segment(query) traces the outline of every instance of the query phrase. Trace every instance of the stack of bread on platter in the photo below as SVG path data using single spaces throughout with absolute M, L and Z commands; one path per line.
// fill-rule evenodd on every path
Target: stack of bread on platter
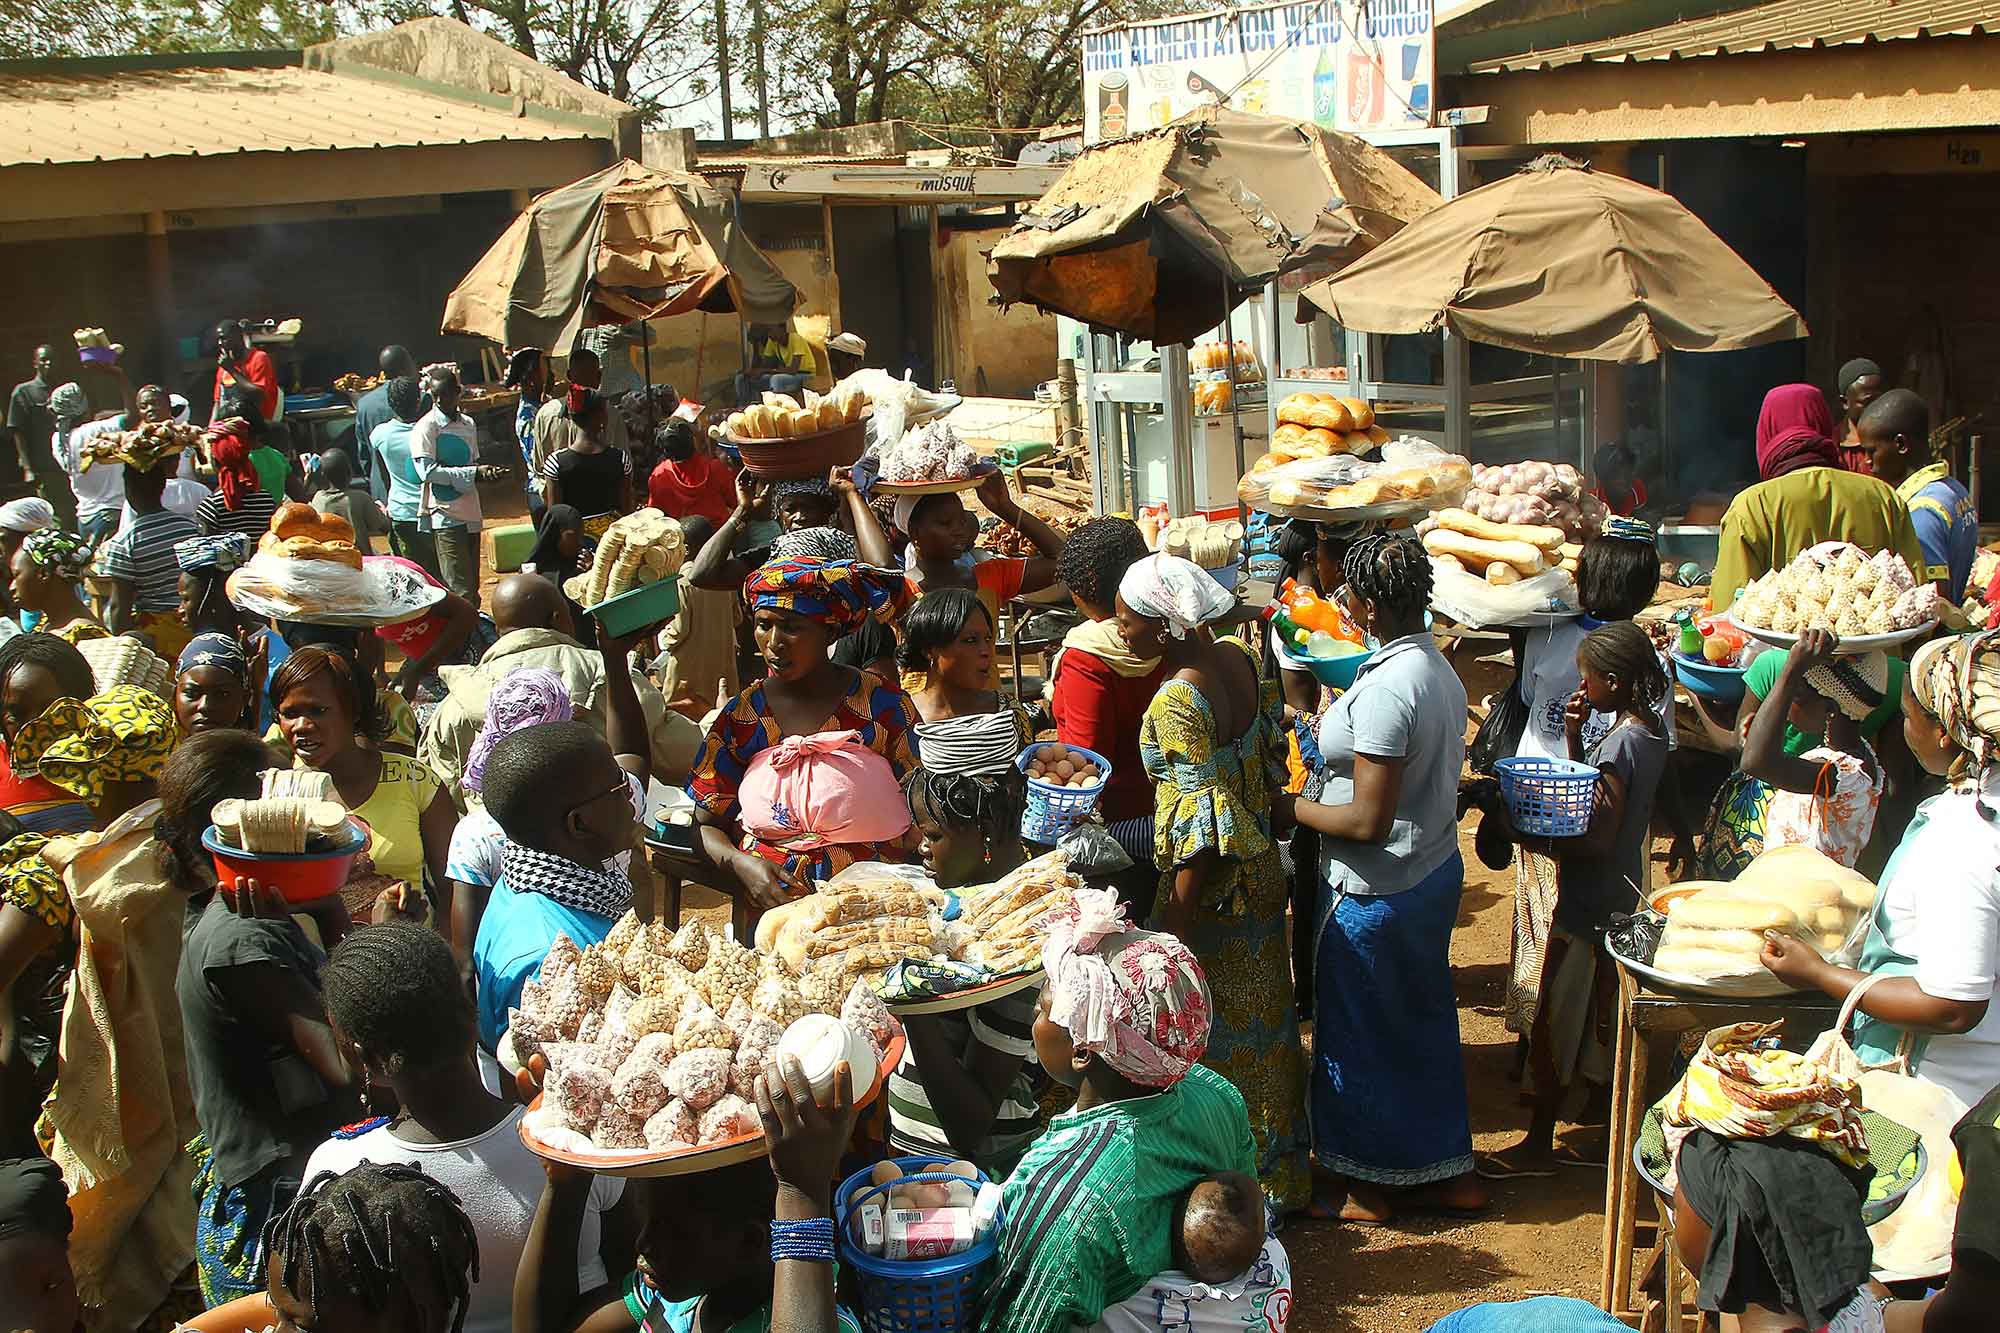
M 1450 507 L 1436 511 L 1421 524 L 1423 544 L 1437 565 L 1466 572 L 1496 585 L 1514 583 L 1558 567 L 1574 575 L 1582 546 L 1568 541 L 1564 529 L 1552 525 L 1497 522 L 1480 517 L 1464 508 Z
M 1765 931 L 1773 931 L 1803 939 L 1829 960 L 1851 962 L 1875 901 L 1876 886 L 1865 876 L 1804 845 L 1787 845 L 1763 851 L 1731 882 L 1686 882 L 1665 895 L 1667 923 L 1652 961 L 1655 968 L 1675 975 L 1712 979 L 1761 975 Z
M 757 441 L 801 438 L 832 430 L 860 420 L 867 413 L 870 403 L 867 393 L 857 388 L 840 388 L 823 397 L 809 390 L 804 392 L 804 401 L 780 393 L 764 392 L 761 403 L 732 413 L 714 434 L 732 439 Z
M 1270 451 L 1264 458 L 1278 460 L 1364 453 L 1391 440 L 1390 432 L 1376 424 L 1373 407 L 1363 399 L 1299 392 L 1280 400 L 1277 410 L 1277 424 L 1270 441 Z
M 362 569 L 362 555 L 355 543 L 353 529 L 345 519 L 335 514 L 322 514 L 309 504 L 288 500 L 273 515 L 269 531 L 261 538 L 258 547 L 258 553 L 286 559 L 339 563 L 357 571 Z

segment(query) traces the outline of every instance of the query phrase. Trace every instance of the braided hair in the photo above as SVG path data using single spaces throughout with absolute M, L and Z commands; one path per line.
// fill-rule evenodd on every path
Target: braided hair
M 1381 613 L 1397 618 L 1420 617 L 1429 601 L 1433 580 L 1428 556 L 1418 541 L 1404 534 L 1380 533 L 1358 539 L 1347 552 L 1342 566 L 1347 586 L 1355 596 L 1373 602 Z
M 448 1188 L 406 1164 L 363 1164 L 340 1176 L 325 1171 L 306 1184 L 289 1206 L 267 1223 L 261 1240 L 264 1252 L 279 1259 L 278 1281 L 285 1291 L 319 1309 L 322 1293 L 343 1293 L 374 1315 L 386 1313 L 393 1292 L 404 1290 L 423 1313 L 419 1274 L 428 1273 L 450 1319 L 449 1333 L 462 1333 L 472 1285 L 479 1280 L 479 1239 L 460 1201 Z M 428 1321 L 407 1333 L 441 1333 L 445 1325 Z
M 949 831 L 980 831 L 990 849 L 1019 840 L 1026 799 L 1026 779 L 1016 768 L 985 776 L 936 771 L 920 766 L 910 771 L 905 781 L 906 796 L 914 814 L 920 809 L 929 814 L 938 826 Z
M 435 1068 L 467 1055 L 475 1038 L 474 1018 L 450 948 L 434 930 L 408 923 L 391 923 L 349 933 L 332 952 L 320 975 L 328 1014 L 339 1031 L 357 1043 L 371 1064 L 379 1063 L 392 1081 L 409 1068 Z
M 1578 650 L 1580 661 L 1601 675 L 1614 676 L 1629 686 L 1634 702 L 1649 711 L 1657 711 L 1668 693 L 1665 675 L 1658 653 L 1646 632 L 1630 621 L 1618 621 L 1601 626 L 1585 636 Z
M 1114 606 L 1118 585 L 1125 569 L 1148 554 L 1143 535 L 1135 523 L 1125 518 L 1095 518 L 1083 524 L 1067 538 L 1057 561 L 1057 576 L 1076 598 L 1091 608 L 1108 611 Z
M 0 645 L 0 691 L 15 670 L 24 666 L 38 666 L 49 672 L 62 691 L 62 696 L 85 700 L 97 693 L 93 672 L 88 661 L 74 645 L 52 634 L 33 632 L 15 636 Z

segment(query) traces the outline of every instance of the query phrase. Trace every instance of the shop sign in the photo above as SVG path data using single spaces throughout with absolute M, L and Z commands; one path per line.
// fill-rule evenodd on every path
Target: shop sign
M 1085 34 L 1083 53 L 1085 142 L 1096 142 L 1163 125 L 1204 103 L 1225 102 L 1237 109 L 1312 121 L 1329 128 L 1354 133 L 1422 128 L 1431 124 L 1435 67 L 1434 0 L 1323 0 L 1319 2 L 1267 5 L 1118 26 Z

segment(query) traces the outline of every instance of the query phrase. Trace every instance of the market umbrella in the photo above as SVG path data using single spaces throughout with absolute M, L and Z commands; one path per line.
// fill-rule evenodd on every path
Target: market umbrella
M 1206 105 L 1160 129 L 1086 148 L 991 252 L 988 269 L 1002 303 L 1024 302 L 1163 345 L 1189 341 L 1221 323 L 1223 316 L 1278 274 L 1312 264 L 1345 264 L 1385 241 L 1411 220 L 1439 206 L 1439 196 L 1386 153 L 1355 137 L 1305 123 Z
M 481 336 L 507 347 L 566 348 L 581 327 L 655 319 L 691 311 L 739 312 L 758 323 L 784 324 L 796 303 L 797 291 L 739 227 L 729 198 L 693 175 L 651 169 L 626 159 L 580 180 L 538 195 L 449 295 L 441 332 Z
M 1348 330 L 1412 335 L 1444 328 L 1472 340 L 1547 355 L 1622 362 L 1651 361 L 1663 351 L 1724 351 L 1808 336 L 1805 322 L 1752 268 L 1677 199 L 1648 187 L 1551 154 L 1502 180 L 1461 195 L 1419 220 L 1344 271 L 1309 285 L 1302 294 Z

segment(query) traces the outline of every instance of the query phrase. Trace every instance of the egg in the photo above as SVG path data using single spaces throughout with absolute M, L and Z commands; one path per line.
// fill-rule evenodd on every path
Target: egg
M 1076 775 L 1067 780 L 1066 786 L 1079 788 L 1086 787 L 1090 784 L 1088 779 L 1080 775 Z
M 1036 757 L 1042 763 L 1049 764 L 1065 757 L 1067 748 L 1059 744 L 1043 744 L 1037 751 Z
M 1031 763 L 1027 771 L 1030 778 L 1041 778 L 1045 776 L 1045 766 L 1038 760 Z
M 968 1160 L 957 1160 L 941 1167 L 934 1168 L 942 1173 L 961 1176 L 975 1180 L 980 1179 L 980 1173 L 974 1164 Z
M 899 1206 L 917 1209 L 932 1209 L 947 1207 L 951 1197 L 947 1184 L 943 1182 L 918 1182 L 904 1186 L 893 1192 L 902 1194 L 907 1202 Z
M 881 1185 L 900 1178 L 905 1174 L 898 1164 L 892 1161 L 885 1161 L 875 1164 L 870 1173 L 870 1184 Z
M 1057 762 L 1053 768 L 1053 776 L 1059 780 L 1066 781 L 1074 776 L 1076 771 L 1071 761 L 1066 759 Z

